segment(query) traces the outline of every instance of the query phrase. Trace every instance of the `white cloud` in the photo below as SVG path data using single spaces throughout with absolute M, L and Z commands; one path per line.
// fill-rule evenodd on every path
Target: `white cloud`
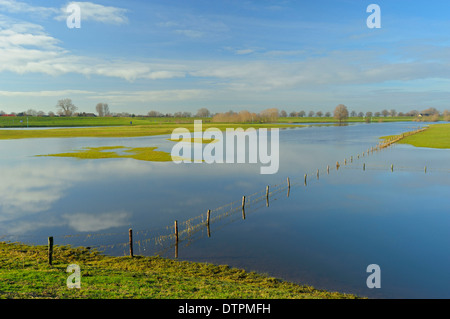
M 55 90 L 53 91 L 0 91 L 0 96 L 11 97 L 56 97 L 73 95 L 79 95 L 96 94 L 96 93 L 92 91 L 74 90 Z
M 58 10 L 54 8 L 51 8 L 36 6 L 31 5 L 27 3 L 14 0 L 0 0 L 0 9 L 5 12 L 14 13 L 31 13 L 38 14 L 42 16 L 48 16 L 54 14 L 58 12 Z
M 240 55 L 244 55 L 253 53 L 255 51 L 251 49 L 242 49 L 240 50 L 236 50 L 236 54 Z
M 181 34 L 188 37 L 193 38 L 201 38 L 205 33 L 201 31 L 192 30 L 186 29 L 177 29 L 179 30 L 175 30 L 175 33 Z
M 131 216 L 131 213 L 124 211 L 119 211 L 115 212 L 112 212 L 96 214 L 90 213 L 78 213 L 67 215 L 62 215 L 63 219 L 67 221 L 69 227 L 73 228 L 75 231 L 84 232 L 89 232 L 105 230 L 114 227 L 118 227 L 127 224 L 128 220 Z
M 56 17 L 57 21 L 66 20 L 70 13 L 67 13 L 67 7 L 72 4 L 78 5 L 81 9 L 81 17 L 82 21 L 94 21 L 103 23 L 108 24 L 120 25 L 128 23 L 128 19 L 126 15 L 128 11 L 127 9 L 101 5 L 90 2 L 78 2 L 74 1 L 69 3 L 60 10 L 60 14 Z

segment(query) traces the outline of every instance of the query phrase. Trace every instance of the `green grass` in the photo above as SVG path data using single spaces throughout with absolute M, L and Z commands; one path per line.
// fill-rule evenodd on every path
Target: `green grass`
M 28 117 L 0 117 L 0 127 L 6 128 L 9 127 L 20 128 L 35 127 L 70 127 L 93 126 L 131 126 L 130 122 L 134 125 L 147 125 L 173 123 L 192 123 L 197 118 L 183 118 L 163 117 L 159 118 L 139 117 L 61 117 Z M 211 119 L 201 119 L 205 122 L 207 122 Z
M 403 144 L 407 144 L 412 145 L 416 147 L 424 147 L 431 148 L 446 149 L 450 148 L 450 124 L 433 124 L 428 127 L 425 131 L 406 137 L 396 143 Z
M 165 152 L 161 151 L 156 151 L 157 147 L 147 147 L 131 148 L 127 148 L 123 146 L 109 146 L 107 147 L 87 147 L 82 150 L 64 153 L 43 155 L 36 155 L 39 157 L 47 156 L 54 157 L 69 157 L 81 159 L 94 159 L 117 158 L 132 158 L 137 160 L 150 161 L 165 162 L 173 160 L 170 153 Z M 122 153 L 115 152 L 117 151 L 122 151 Z M 177 160 L 182 158 L 174 158 Z
M 210 118 L 201 118 L 159 117 L 155 118 L 147 117 L 61 117 L 28 117 L 0 117 L 0 128 L 12 128 L 55 127 L 82 127 L 105 126 L 131 126 L 130 121 L 133 125 L 150 125 L 173 124 L 187 124 L 192 123 L 196 120 L 201 120 L 205 123 L 212 123 Z M 340 122 L 333 117 L 281 117 L 276 121 L 279 123 L 319 123 L 330 122 L 335 123 Z M 412 121 L 417 120 L 416 117 L 405 116 L 401 117 L 372 117 L 370 121 L 375 122 Z M 344 122 L 365 122 L 366 119 L 359 117 L 350 117 Z M 259 123 L 245 123 L 251 125 L 261 124 Z M 442 116 L 439 120 L 443 120 Z
M 9 139 L 47 138 L 63 138 L 86 137 L 97 137 L 101 138 L 116 137 L 136 137 L 143 136 L 166 135 L 172 134 L 173 130 L 177 128 L 185 128 L 194 133 L 194 123 L 157 123 L 152 125 L 141 125 L 109 127 L 89 127 L 45 129 L 37 130 L 30 129 L 0 130 L 0 140 Z M 224 132 L 226 128 L 241 128 L 246 129 L 251 127 L 256 129 L 263 128 L 297 128 L 301 126 L 297 125 L 292 125 L 264 123 L 253 124 L 249 123 L 245 124 L 225 123 L 203 123 L 202 128 L 204 130 L 211 128 L 216 128 Z
M 69 246 L 54 246 L 53 266 L 47 264 L 47 246 L 32 246 L 16 243 L 8 243 L 0 242 L 0 298 L 30 299 L 34 298 L 69 299 L 85 298 L 92 299 L 120 299 L 129 298 L 172 299 L 230 299 L 312 299 L 355 299 L 355 295 L 318 290 L 311 287 L 283 281 L 272 277 L 226 266 L 173 260 L 159 257 L 116 257 L 108 256 L 83 248 L 73 248 Z M 69 275 L 66 271 L 68 264 L 77 264 L 81 270 L 81 289 L 68 289 L 66 282 Z

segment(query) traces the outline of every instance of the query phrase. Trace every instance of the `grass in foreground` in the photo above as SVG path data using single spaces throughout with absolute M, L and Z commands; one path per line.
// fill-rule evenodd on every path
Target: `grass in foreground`
M 446 149 L 450 148 L 450 124 L 433 124 L 428 127 L 425 131 L 406 137 L 396 143 L 403 144 L 407 144 L 412 145 L 416 147 L 422 147 L 433 148 Z M 387 138 L 386 136 L 382 138 Z
M 328 299 L 356 299 L 354 295 L 329 292 L 287 282 L 259 274 L 225 266 L 173 260 L 159 257 L 111 257 L 83 248 L 72 248 L 68 246 L 54 246 L 53 265 L 49 266 L 47 262 L 47 246 L 30 246 L 22 244 L 0 242 L 0 298 L 29 299 L 33 298 L 70 299 L 82 298 L 97 299 L 149 298 L 154 299 L 245 299 L 294 299 L 305 298 Z M 81 269 L 81 289 L 68 289 L 66 283 L 69 275 L 66 271 L 68 264 L 77 264 Z

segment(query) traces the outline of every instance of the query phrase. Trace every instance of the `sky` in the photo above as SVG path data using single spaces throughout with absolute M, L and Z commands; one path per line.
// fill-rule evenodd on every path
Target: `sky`
M 49 0 L 0 0 L 0 109 L 8 113 L 31 109 L 55 112 L 58 99 L 70 98 L 81 112 L 95 112 L 96 103 L 108 103 L 111 112 L 141 114 L 154 110 L 164 113 L 193 112 L 205 107 L 213 113 L 246 110 L 256 112 L 273 107 L 287 111 L 333 111 L 338 104 L 345 104 L 349 110 L 374 112 L 386 109 L 406 112 L 434 107 L 442 111 L 450 108 L 450 0 L 415 1 L 411 0 L 312 0 L 145 0 L 76 2 Z M 75 3 L 80 9 L 81 28 L 69 28 L 67 6 Z M 380 9 L 380 28 L 368 28 L 367 20 L 374 12 L 366 12 L 369 4 L 377 4 Z

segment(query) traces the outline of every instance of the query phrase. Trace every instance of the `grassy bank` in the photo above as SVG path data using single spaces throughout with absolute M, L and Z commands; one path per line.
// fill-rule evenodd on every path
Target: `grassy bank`
M 36 117 L 0 117 L 0 128 L 25 128 L 60 127 L 78 127 L 111 126 L 149 125 L 174 124 L 191 124 L 196 120 L 201 120 L 205 123 L 213 123 L 211 118 L 199 118 L 167 117 Z M 339 121 L 332 117 L 279 117 L 277 123 L 338 123 Z M 414 121 L 418 118 L 409 116 L 395 117 L 373 117 L 369 120 L 374 123 L 381 122 Z M 366 122 L 368 119 L 361 117 L 350 117 L 344 122 Z M 261 123 L 245 123 L 251 125 L 256 125 Z M 438 120 L 445 120 L 441 116 Z
M 407 136 L 398 141 L 397 143 L 402 144 L 407 144 L 412 145 L 418 147 L 424 147 L 433 148 L 446 149 L 450 148 L 450 124 L 432 124 L 425 130 L 419 133 L 409 136 Z M 390 137 L 382 137 L 385 139 Z
M 271 277 L 226 266 L 180 261 L 155 257 L 111 257 L 83 248 L 73 248 L 66 246 L 54 246 L 53 266 L 47 264 L 47 246 L 30 246 L 17 243 L 0 243 L 0 298 L 17 298 L 21 299 L 42 298 L 53 298 L 64 299 L 83 298 L 98 299 L 102 298 L 113 299 L 133 298 L 170 299 L 199 299 L 204 298 L 213 299 L 217 298 L 226 299 L 230 298 L 241 299 L 297 299 L 308 298 L 327 299 L 356 298 L 356 296 L 320 290 L 279 280 Z M 66 284 L 69 274 L 66 270 L 69 264 L 77 264 L 81 270 L 81 289 L 69 289 Z
M 428 129 L 424 131 L 414 135 L 406 137 L 398 143 L 405 144 L 409 144 L 418 147 L 438 148 L 442 149 L 446 149 L 450 148 L 450 124 L 433 124 L 435 125 L 430 125 Z
M 34 117 L 28 116 L 30 117 L 23 116 L 25 117 L 0 117 L 0 127 L 7 128 L 58 127 L 81 127 L 104 126 L 119 126 L 142 125 L 166 124 L 171 123 L 177 124 L 182 123 L 192 123 L 197 118 L 161 117 L 154 118 L 146 117 Z M 209 122 L 211 119 L 201 119 L 205 122 Z
M 172 134 L 173 130 L 177 128 L 185 128 L 194 133 L 194 123 L 159 123 L 151 125 L 133 125 L 113 127 L 79 127 L 47 129 L 36 130 L 28 128 L 29 129 L 0 130 L 0 139 L 15 139 L 38 138 L 62 138 L 85 137 L 98 137 L 102 138 L 115 137 L 136 137 L 143 136 L 166 135 Z M 251 127 L 256 129 L 263 128 L 291 128 L 300 127 L 299 125 L 259 124 L 247 124 L 203 123 L 202 129 L 215 128 L 225 131 L 226 128 L 241 128 L 246 129 Z

